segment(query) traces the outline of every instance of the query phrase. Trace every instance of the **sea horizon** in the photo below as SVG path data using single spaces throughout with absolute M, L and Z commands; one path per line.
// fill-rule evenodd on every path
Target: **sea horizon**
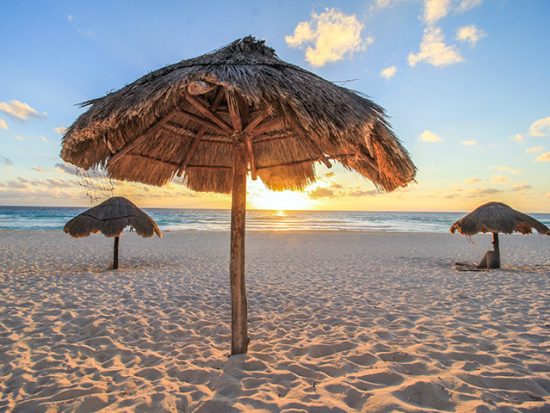
M 447 211 L 443 210 L 439 211 L 435 210 L 395 210 L 389 209 L 385 210 L 335 209 L 297 209 L 289 208 L 283 209 L 271 208 L 273 209 L 247 207 L 247 212 L 252 211 L 279 211 L 302 212 L 354 212 L 377 213 L 418 213 L 435 214 L 439 213 L 450 214 L 466 214 L 472 211 L 470 210 L 457 210 Z M 84 209 L 89 209 L 97 205 L 102 202 L 91 205 L 63 206 L 49 205 L 0 205 L 0 208 L 51 208 Z M 204 208 L 198 207 L 194 208 L 188 207 L 173 207 L 169 206 L 163 207 L 156 207 L 140 206 L 141 209 L 148 210 L 154 210 L 158 209 L 165 210 L 202 210 L 206 211 L 210 210 L 215 211 L 231 211 L 231 207 L 223 208 Z M 522 210 L 523 213 L 533 215 L 550 215 L 550 211 L 541 212 L 539 211 Z
M 452 223 L 463 216 L 465 212 L 394 211 L 343 211 L 321 210 L 268 210 L 252 209 L 247 211 L 247 230 L 252 231 L 346 231 L 369 232 L 414 232 L 447 233 Z M 86 209 L 88 207 L 14 206 L 0 206 L 0 230 L 61 230 L 66 222 Z M 230 227 L 230 209 L 170 208 L 143 208 L 157 223 L 163 231 L 185 230 L 200 231 L 228 231 Z M 550 213 L 534 213 L 533 217 L 550 226 Z

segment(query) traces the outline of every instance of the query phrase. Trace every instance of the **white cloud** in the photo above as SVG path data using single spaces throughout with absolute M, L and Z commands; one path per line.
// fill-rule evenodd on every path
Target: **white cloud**
M 461 27 L 457 30 L 456 37 L 457 41 L 466 42 L 470 44 L 473 48 L 481 38 L 486 36 L 485 32 L 473 25 L 469 25 Z
M 420 141 L 425 142 L 433 143 L 442 141 L 442 138 L 434 133 L 428 130 L 424 130 L 421 134 L 419 138 Z
M 369 13 L 373 13 L 378 11 L 392 7 L 399 3 L 403 1 L 404 0 L 374 0 L 372 4 L 369 7 Z
M 472 198 L 482 197 L 486 197 L 489 195 L 494 195 L 500 193 L 502 193 L 502 190 L 494 188 L 477 188 L 470 191 L 466 194 L 467 197 Z
M 503 172 L 509 173 L 513 175 L 517 175 L 521 170 L 517 168 L 514 168 L 509 166 L 503 165 L 499 165 L 501 166 L 496 166 L 492 168 L 494 169 Z
M 409 53 L 408 60 L 409 65 L 414 67 L 418 63 L 424 61 L 437 67 L 442 67 L 461 62 L 464 60 L 458 51 L 455 46 L 450 46 L 445 43 L 444 35 L 441 29 L 437 27 L 429 27 L 424 30 L 423 38 L 420 47 L 420 51 L 417 53 Z
M 547 152 L 543 153 L 536 158 L 537 162 L 550 162 L 550 152 Z
M 54 131 L 59 134 L 63 135 L 66 132 L 67 128 L 63 126 L 59 126 L 59 127 L 54 128 Z
M 428 24 L 433 24 L 448 14 L 450 6 L 450 0 L 424 0 L 424 13 L 423 20 Z
M 0 129 L 6 129 L 7 131 L 8 127 L 7 123 L 4 119 L 0 118 Z
M 375 7 L 382 8 L 386 8 L 390 6 L 395 3 L 395 0 L 375 0 L 374 5 Z
M 76 175 L 78 170 L 78 168 L 72 165 L 64 163 L 57 163 L 54 165 L 57 171 L 65 173 L 72 175 Z
M 516 142 L 520 142 L 524 141 L 524 136 L 521 134 L 515 134 L 511 139 L 511 140 Z
M 95 37 L 95 33 L 91 30 L 84 30 L 77 26 L 75 21 L 75 17 L 71 15 L 67 15 L 67 19 L 76 32 L 83 36 L 88 38 L 92 38 Z
M 314 199 L 316 199 L 328 197 L 333 197 L 335 193 L 331 190 L 326 188 L 320 187 L 318 187 L 308 193 L 309 198 Z
M 479 6 L 482 2 L 482 0 L 461 0 L 461 1 L 457 8 L 455 9 L 459 12 L 465 12 Z
M 293 34 L 285 37 L 286 43 L 291 47 L 300 47 L 309 43 L 305 55 L 308 62 L 314 66 L 322 66 L 327 63 L 331 62 L 335 62 L 352 55 L 356 52 L 364 50 L 375 41 L 372 36 L 364 40 L 361 35 L 364 26 L 355 15 L 347 15 L 333 8 L 325 10 L 321 15 L 313 12 L 311 20 L 300 22 L 296 27 Z
M 376 190 L 366 190 L 368 191 L 362 190 L 358 190 L 354 191 L 350 191 L 345 194 L 345 196 L 350 197 L 358 197 L 371 196 L 375 196 L 380 195 L 380 191 Z
M 478 144 L 479 143 L 475 140 L 464 140 L 460 143 L 466 146 L 474 146 Z
M 23 121 L 32 118 L 41 118 L 45 117 L 45 114 L 41 114 L 29 105 L 15 99 L 9 102 L 0 102 L 0 111 L 3 112 L 12 118 Z
M 478 178 L 469 178 L 464 181 L 465 184 L 474 184 L 482 182 L 482 179 Z
M 395 76 L 395 75 L 397 71 L 397 67 L 395 66 L 390 66 L 385 68 L 380 72 L 380 74 L 381 76 L 386 79 L 390 79 Z
M 509 178 L 505 176 L 501 175 L 494 175 L 490 178 L 490 182 L 495 183 L 505 183 L 509 182 Z
M 17 141 L 22 142 L 24 141 L 28 142 L 37 141 L 41 141 L 46 143 L 50 141 L 49 140 L 46 136 L 42 135 L 36 136 L 31 136 L 15 135 L 14 138 Z
M 540 146 L 534 146 L 527 149 L 526 150 L 527 153 L 539 153 L 544 151 L 544 147 L 539 145 Z
M 532 136 L 539 137 L 546 136 L 550 135 L 550 116 L 548 117 L 542 118 L 532 123 L 530 127 L 530 135 Z
M 516 192 L 520 192 L 528 190 L 532 188 L 532 186 L 528 184 L 517 184 L 512 187 L 512 191 Z

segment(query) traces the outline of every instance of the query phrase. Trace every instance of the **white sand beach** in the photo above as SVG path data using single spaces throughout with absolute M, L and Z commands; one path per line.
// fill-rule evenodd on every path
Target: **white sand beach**
M 230 345 L 229 260 L 229 233 L 168 231 L 162 239 L 143 239 L 128 233 L 121 238 L 120 271 L 109 271 L 113 241 L 98 235 L 76 240 L 59 231 L 0 231 L 0 412 L 91 412 L 95 411 L 216 412 L 250 411 L 267 412 L 418 412 L 451 411 L 474 412 L 550 411 L 550 236 L 501 236 L 503 270 L 472 272 L 455 272 L 453 262 L 478 260 L 489 245 L 489 236 L 474 236 L 474 246 L 463 236 L 446 234 L 365 233 L 248 233 L 247 238 L 247 280 L 251 345 L 247 355 L 228 358 Z

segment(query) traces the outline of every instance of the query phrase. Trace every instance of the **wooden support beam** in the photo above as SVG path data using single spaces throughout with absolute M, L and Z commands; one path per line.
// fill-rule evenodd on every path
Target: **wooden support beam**
M 115 154 L 116 152 L 113 147 L 109 140 L 105 137 L 104 138 L 104 142 L 106 146 L 109 151 L 111 156 Z
M 270 114 L 271 113 L 266 110 L 264 110 L 256 116 L 248 123 L 244 129 L 244 133 L 251 134 L 254 129 L 270 115 Z
M 190 160 L 196 152 L 200 143 L 203 139 L 204 134 L 207 132 L 207 127 L 202 126 L 196 134 L 192 143 L 178 169 L 177 176 L 180 177 L 182 176 L 184 171 L 189 164 Z M 215 97 L 210 109 L 214 112 L 217 110 L 221 103 L 224 96 L 224 88 L 220 86 Z
M 226 98 L 228 105 L 230 116 L 234 131 L 237 135 L 243 133 L 243 116 L 247 116 L 247 109 L 246 105 L 239 96 L 226 90 Z M 246 148 L 248 162 L 251 173 L 252 180 L 257 180 L 257 173 L 253 148 L 252 137 L 244 133 L 244 141 Z
M 194 81 L 192 81 L 188 84 L 186 89 L 189 94 L 194 96 L 198 95 L 202 95 L 207 93 L 213 90 L 216 86 L 213 84 L 204 81 L 198 80 Z
M 320 160 L 324 163 L 326 167 L 330 169 L 332 165 L 319 146 L 307 133 L 298 123 L 291 119 L 291 124 L 293 129 L 298 135 L 311 149 L 313 151 L 318 153 L 320 157 Z
M 238 97 L 233 93 L 226 90 L 226 99 L 228 106 L 230 116 L 234 133 L 238 133 L 242 132 L 243 128 Z
M 127 154 L 132 150 L 141 144 L 150 134 L 154 134 L 160 131 L 166 123 L 174 119 L 176 114 L 172 112 L 154 123 L 137 138 L 133 141 L 129 143 L 119 150 L 110 158 L 108 162 L 108 166 L 109 166 L 115 163 L 123 156 Z
M 114 239 L 114 243 L 113 262 L 113 270 L 117 270 L 119 266 L 118 258 L 119 254 L 119 236 L 116 236 Z
M 231 239 L 230 258 L 230 278 L 232 319 L 231 330 L 231 355 L 242 354 L 247 352 L 249 342 L 247 320 L 247 302 L 245 280 L 245 235 L 247 158 L 246 145 L 242 142 L 236 142 L 234 152 L 234 159 L 232 183 Z
M 360 158 L 360 160 L 365 162 L 373 169 L 378 172 L 379 170 L 379 168 L 375 161 L 370 156 L 368 157 L 364 156 Z
M 209 108 L 197 98 L 186 93 L 185 97 L 188 102 L 202 115 L 203 115 L 216 125 L 227 134 L 233 133 L 233 129 L 220 117 Z
M 368 148 L 363 147 L 364 149 L 358 146 L 352 149 L 356 151 L 360 154 L 359 155 L 355 155 L 358 161 L 362 162 L 366 162 L 369 166 L 370 167 L 376 171 L 378 171 L 378 166 L 376 163 L 375 159 L 371 157 L 369 153 Z M 367 153 L 364 152 L 366 151 Z
M 252 180 L 257 180 L 257 169 L 255 163 L 255 158 L 253 148 L 253 144 L 252 137 L 247 137 L 246 140 L 246 145 L 249 163 L 250 167 L 251 175 Z
M 501 268 L 500 250 L 499 243 L 499 236 L 497 232 L 493 232 L 493 248 L 494 252 L 493 257 L 490 268 Z
M 214 133 L 227 136 L 228 132 L 212 122 L 210 120 L 206 119 L 184 110 L 180 110 L 176 113 L 187 119 L 195 122 L 206 128 Z
M 285 127 L 284 123 L 281 119 L 277 118 L 275 119 L 271 119 L 259 124 L 254 128 L 247 132 L 247 134 L 253 137 L 257 137 L 267 133 L 272 132 L 283 129 Z

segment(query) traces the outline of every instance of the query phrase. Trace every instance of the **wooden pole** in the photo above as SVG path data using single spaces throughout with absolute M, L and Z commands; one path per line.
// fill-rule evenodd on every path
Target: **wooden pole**
M 113 264 L 113 268 L 114 270 L 118 269 L 118 261 L 119 243 L 119 236 L 116 236 L 114 239 L 114 251 Z
M 230 278 L 231 290 L 232 324 L 231 328 L 232 334 L 231 354 L 243 354 L 247 352 L 249 340 L 247 329 L 247 303 L 245 281 L 245 235 L 246 201 L 247 155 L 247 149 L 245 143 L 240 136 L 234 145 L 234 156 L 232 190 L 231 235 Z
M 497 232 L 493 232 L 493 246 L 494 252 L 493 261 L 491 267 L 494 268 L 500 268 L 501 266 L 500 258 L 499 237 Z

